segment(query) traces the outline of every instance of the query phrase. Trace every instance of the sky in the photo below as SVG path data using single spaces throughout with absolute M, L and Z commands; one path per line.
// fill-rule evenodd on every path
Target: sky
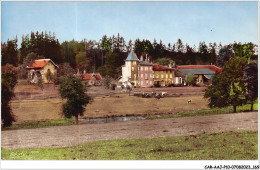
M 249 42 L 258 43 L 258 6 L 257 1 L 185 1 L 187 2 L 175 1 L 156 2 L 152 1 L 148 2 L 127 1 L 119 2 L 84 2 L 80 1 L 76 2 L 66 1 L 47 2 L 13 1 L 2 1 L 1 6 L 1 41 L 5 42 L 9 39 L 14 39 L 17 35 L 18 39 L 18 45 L 20 46 L 22 35 L 30 34 L 31 31 L 48 32 L 55 32 L 56 36 L 60 42 L 74 40 L 80 41 L 84 39 L 99 41 L 103 35 L 111 36 L 119 34 L 124 37 L 127 43 L 131 38 L 132 42 L 138 38 L 143 39 L 147 39 L 153 42 L 155 38 L 159 43 L 160 39 L 166 46 L 168 43 L 175 44 L 178 38 L 182 40 L 184 44 L 194 45 L 198 46 L 199 42 L 205 41 L 207 44 L 211 42 L 221 43 L 224 45 L 235 42 Z

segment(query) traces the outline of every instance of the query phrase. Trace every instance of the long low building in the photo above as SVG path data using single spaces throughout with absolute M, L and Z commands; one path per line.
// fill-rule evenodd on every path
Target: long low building
M 221 73 L 222 71 L 222 69 L 216 66 L 212 65 L 182 65 L 180 66 L 176 66 L 176 70 L 177 70 L 186 76 L 189 75 L 193 75 L 196 79 L 196 84 L 203 84 L 207 82 L 212 79 L 215 74 L 217 73 Z

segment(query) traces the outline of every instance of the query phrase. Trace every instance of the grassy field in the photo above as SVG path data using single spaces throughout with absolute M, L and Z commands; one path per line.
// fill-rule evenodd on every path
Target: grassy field
M 177 114 L 173 115 L 165 115 L 160 117 L 154 116 L 148 116 L 147 119 L 157 119 L 174 118 L 180 117 L 193 116 L 200 116 L 209 115 L 222 114 L 233 113 L 233 106 L 229 106 L 229 107 L 220 108 L 204 109 L 199 110 L 195 111 L 187 112 L 181 112 Z M 251 105 L 249 104 L 245 104 L 247 105 L 239 106 L 237 108 L 237 112 L 241 112 L 250 111 L 251 107 Z M 258 110 L 258 102 L 257 100 L 253 106 L 253 110 L 255 111 Z
M 2 128 L 2 130 L 11 130 L 24 129 L 41 128 L 55 126 L 61 126 L 72 125 L 74 121 L 73 122 L 73 118 L 69 119 L 64 119 L 45 121 L 34 121 L 26 122 L 18 124 L 14 124 L 11 126 L 10 127 Z M 165 115 L 160 117 L 156 116 L 149 116 L 145 119 L 158 119 L 173 118 L 191 116 L 198 116 L 209 115 L 222 114 L 233 113 L 233 107 L 231 106 L 228 107 L 220 108 L 207 109 L 203 109 L 194 111 L 186 112 L 181 112 L 177 114 L 171 115 Z M 250 110 L 251 106 L 252 105 L 248 104 L 246 105 L 240 106 L 237 108 L 237 112 L 241 112 L 248 111 Z M 253 108 L 255 109 L 253 110 L 258 110 L 258 101 L 256 101 Z
M 163 98 L 159 100 L 154 98 L 142 98 L 133 96 L 123 95 L 115 95 L 111 96 L 105 96 L 95 97 L 91 103 L 87 105 L 86 110 L 84 113 L 84 117 L 99 117 L 114 116 L 137 115 L 152 115 L 158 113 L 170 113 L 184 111 L 191 111 L 200 109 L 204 109 L 208 108 L 207 102 L 202 95 L 196 95 L 188 97 L 177 97 Z M 63 118 L 62 113 L 62 100 L 57 98 L 52 99 L 34 100 L 12 100 L 11 105 L 12 109 L 15 116 L 18 124 L 30 121 L 39 121 L 54 120 L 58 120 Z M 188 105 L 186 102 L 190 99 L 192 99 L 193 103 Z
M 14 115 L 16 119 L 16 123 L 21 123 L 31 121 L 41 121 L 63 119 L 62 110 L 62 100 L 60 99 L 45 99 L 43 100 L 15 100 L 11 101 L 11 107 Z
M 195 136 L 165 137 L 146 139 L 135 139 L 113 140 L 100 141 L 87 143 L 71 147 L 55 148 L 18 149 L 8 150 L 10 149 L 2 149 L 1 155 L 3 160 L 258 160 L 258 132 L 254 131 L 233 131 L 227 132 L 206 133 Z

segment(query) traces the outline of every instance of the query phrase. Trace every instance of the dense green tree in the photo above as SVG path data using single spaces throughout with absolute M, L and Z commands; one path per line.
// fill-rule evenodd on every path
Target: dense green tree
M 225 107 L 231 105 L 233 106 L 234 112 L 236 112 L 236 107 L 241 105 L 245 103 L 245 94 L 246 88 L 244 80 L 244 71 L 246 67 L 247 63 L 247 59 L 245 58 L 233 57 L 227 63 L 224 67 L 223 72 L 214 76 L 212 81 L 212 85 L 207 89 L 205 94 L 204 97 L 209 98 L 210 104 L 209 102 L 210 107 Z
M 167 66 L 170 64 L 174 64 L 175 63 L 172 59 L 168 58 L 159 58 L 155 60 L 154 63 L 156 63 L 160 65 Z
M 14 94 L 14 89 L 17 83 L 17 78 L 16 69 L 10 65 L 9 65 L 5 67 L 2 67 L 1 82 L 1 119 L 3 127 L 6 127 L 11 126 L 15 119 L 14 115 L 12 114 L 12 110 L 10 106 L 10 102 L 15 95 Z
M 62 98 L 66 98 L 68 100 L 67 101 L 63 106 L 63 114 L 68 118 L 74 116 L 74 123 L 76 124 L 80 123 L 78 121 L 78 117 L 79 115 L 82 116 L 85 109 L 84 106 L 89 103 L 90 99 L 90 97 L 86 95 L 84 90 L 84 86 L 81 79 L 75 77 L 71 74 L 64 77 L 61 82 L 59 91 Z
M 234 49 L 235 56 L 242 57 L 246 57 L 250 62 L 250 59 L 254 58 L 252 59 L 256 58 L 255 55 L 256 57 L 254 49 L 256 45 L 250 42 L 251 43 L 240 44 L 242 43 L 234 43 L 233 46 L 233 51 Z
M 258 67 L 257 63 L 250 63 L 246 66 L 245 71 L 245 81 L 247 85 L 247 91 L 246 96 L 247 100 L 251 105 L 251 110 L 253 110 L 253 105 L 255 101 L 258 97 Z
M 209 58 L 208 59 L 210 64 L 215 64 L 216 62 L 216 56 L 217 58 L 216 54 L 216 50 L 217 46 L 216 43 L 211 44 L 213 43 L 209 43 Z
M 70 42 L 66 41 L 62 43 L 61 46 L 61 54 L 63 57 L 65 62 L 70 64 L 70 67 L 71 65 L 74 69 L 76 66 L 76 52 L 74 52 L 74 48 L 78 48 L 72 43 L 74 42 Z
M 56 63 L 58 64 L 64 62 L 64 59 L 62 55 L 61 54 L 61 46 L 58 40 L 59 39 L 56 39 L 55 33 L 50 33 L 52 32 L 46 33 L 48 32 L 43 33 L 43 31 L 41 34 L 37 32 L 36 33 L 32 32 L 31 32 L 30 36 L 29 34 L 24 37 L 23 35 L 22 39 L 21 48 L 20 47 L 21 54 L 21 58 L 20 63 L 23 63 L 23 59 L 30 53 L 33 52 L 44 57 L 45 58 L 51 59 Z
M 17 38 L 13 40 L 7 40 L 7 43 L 1 43 L 1 54 L 2 58 L 1 65 L 6 65 L 8 63 L 13 65 L 16 66 L 18 65 L 18 53 L 17 42 Z
M 76 60 L 77 68 L 81 70 L 87 69 L 88 63 L 89 65 L 87 58 L 86 57 L 86 53 L 84 52 L 79 52 L 76 56 Z
M 106 56 L 106 73 L 110 76 L 114 78 L 118 78 L 121 74 L 121 69 L 117 69 L 117 68 L 121 68 L 121 67 L 124 63 L 125 58 L 126 60 L 126 53 L 120 52 L 108 52 Z
M 228 62 L 234 55 L 234 54 L 230 48 L 224 47 L 226 48 L 221 48 L 219 52 L 219 56 L 218 54 L 216 62 L 217 66 L 222 67 L 224 66 L 226 62 Z

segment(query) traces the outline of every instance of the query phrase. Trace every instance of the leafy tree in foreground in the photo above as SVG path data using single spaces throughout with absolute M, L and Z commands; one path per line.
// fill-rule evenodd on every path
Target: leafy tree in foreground
M 1 118 L 3 125 L 3 127 L 7 127 L 12 125 L 12 124 L 15 120 L 14 116 L 12 115 L 12 111 L 10 106 L 10 102 L 11 100 L 14 96 L 14 89 L 17 83 L 17 74 L 14 72 L 13 71 L 15 69 L 9 69 L 11 70 L 9 73 L 8 71 L 10 70 L 2 69 L 1 80 Z M 8 68 L 10 68 L 9 66 Z
M 74 116 L 74 123 L 76 124 L 80 123 L 78 121 L 78 117 L 79 115 L 82 116 L 85 109 L 84 106 L 89 103 L 90 99 L 90 97 L 85 94 L 84 91 L 84 86 L 80 78 L 76 78 L 71 74 L 69 75 L 64 77 L 61 82 L 59 91 L 62 98 L 66 98 L 68 102 L 63 105 L 63 113 L 65 117 L 69 118 L 73 116 Z
M 245 81 L 247 84 L 247 92 L 246 96 L 247 100 L 251 105 L 251 110 L 253 110 L 253 105 L 255 101 L 258 97 L 258 68 L 257 63 L 250 63 L 246 66 L 245 71 Z
M 236 107 L 245 103 L 246 100 L 244 95 L 246 90 L 246 87 L 243 79 L 244 75 L 244 71 L 247 64 L 247 60 L 248 59 L 244 58 L 235 57 L 228 61 L 228 62 L 225 66 L 222 73 L 218 74 L 217 74 L 213 77 L 212 84 L 207 90 L 204 96 L 205 98 L 209 98 L 210 104 L 209 102 L 210 107 L 225 107 L 231 105 L 233 106 L 234 112 L 236 112 Z

